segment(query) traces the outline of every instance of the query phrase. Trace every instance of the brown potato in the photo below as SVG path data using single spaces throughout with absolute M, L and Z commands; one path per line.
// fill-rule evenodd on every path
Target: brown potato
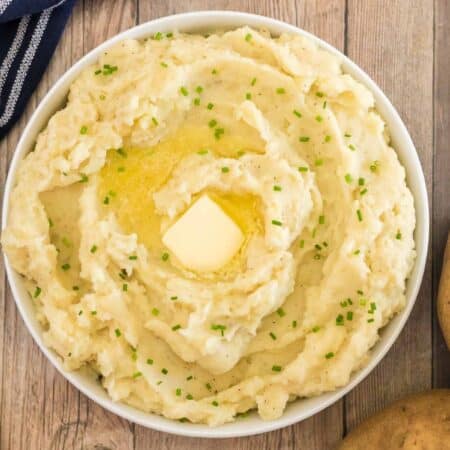
M 437 305 L 438 317 L 442 332 L 448 348 L 450 349 L 450 233 L 449 235 L 445 251 L 441 275 L 438 296 Z
M 396 450 L 400 449 L 407 450 L 450 450 L 450 389 L 437 389 L 408 396 L 395 402 L 380 412 L 367 419 L 348 434 L 336 450 Z

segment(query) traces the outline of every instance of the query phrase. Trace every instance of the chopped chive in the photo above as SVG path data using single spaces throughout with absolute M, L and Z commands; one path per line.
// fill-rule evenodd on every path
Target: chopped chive
M 153 359 L 149 358 L 146 360 L 146 363 L 149 365 L 153 365 L 154 362 Z
M 164 252 L 161 257 L 161 258 L 163 261 L 167 261 L 168 260 L 170 255 L 168 254 L 170 253 Z
M 174 301 L 178 299 L 178 296 L 172 296 L 171 295 L 170 300 Z
M 246 93 L 245 97 L 247 100 L 251 100 L 252 96 L 251 93 Z
M 125 292 L 129 291 L 128 290 L 128 284 L 126 283 L 125 282 L 122 286 L 122 290 Z
M 359 300 L 360 307 L 361 306 L 365 306 L 367 302 L 366 299 L 362 298 Z
M 346 319 L 349 321 L 352 321 L 353 317 L 353 313 L 352 311 L 348 311 L 346 315 Z
M 164 62 L 161 62 L 160 64 L 163 68 L 167 68 L 168 66 L 168 64 Z
M 357 294 L 362 295 L 364 295 L 364 292 L 361 290 L 357 290 Z
M 304 248 L 304 245 L 305 241 L 304 240 L 300 240 L 299 245 L 300 248 Z
M 321 249 L 322 251 L 322 248 L 319 244 L 315 244 L 315 248 L 320 251 Z
M 182 325 L 178 324 L 172 327 L 172 331 L 176 331 L 182 327 L 180 326 Z
M 245 151 L 241 150 L 240 149 L 237 153 L 237 157 L 240 157 L 244 155 L 245 153 Z
M 317 93 L 316 91 L 316 96 L 321 98 L 324 97 L 324 93 L 319 91 Z
M 274 185 L 273 188 L 274 191 L 282 191 L 282 187 L 278 185 Z
M 125 152 L 123 148 L 119 148 L 115 151 L 117 151 L 117 153 L 123 157 L 127 157 L 127 153 Z
M 93 316 L 97 315 L 97 311 L 96 310 L 92 310 L 94 311 L 91 311 L 91 315 L 95 315 Z
M 299 136 L 299 141 L 302 142 L 308 142 L 310 139 L 310 137 L 306 136 L 301 136 L 300 138 Z
M 325 217 L 326 216 L 322 215 L 320 217 L 319 215 L 318 223 L 322 225 L 325 223 Z
M 212 69 L 211 74 L 215 75 L 219 73 L 218 72 L 217 69 L 213 68 L 215 69 Z
M 397 240 L 401 240 L 402 239 L 402 235 L 400 231 L 398 229 L 396 236 L 395 236 Z
M 172 38 L 173 37 L 173 33 L 171 32 L 167 33 L 166 34 L 167 39 L 168 38 Z
M 168 374 L 168 370 L 165 368 L 164 367 L 161 371 L 161 373 L 164 373 L 162 374 L 167 375 Z
M 343 307 L 347 307 L 348 305 L 348 304 L 347 300 L 342 300 L 344 301 L 340 302 L 340 306 Z
M 293 114 L 299 118 L 303 117 L 302 116 L 302 114 L 297 110 L 293 110 Z
M 158 32 L 156 33 L 152 36 L 153 41 L 154 40 L 161 40 L 163 38 L 163 34 L 160 32 Z
M 219 330 L 220 331 L 222 336 L 224 336 L 224 329 L 225 331 L 227 327 L 225 325 L 217 324 L 212 324 L 211 327 L 211 329 L 215 331 Z
M 245 40 L 248 42 L 252 39 L 252 35 L 251 33 L 247 33 L 245 36 Z
M 346 183 L 349 184 L 353 181 L 353 180 L 352 176 L 348 173 L 347 173 L 344 178 L 345 178 Z
M 367 320 L 367 323 L 371 323 L 375 321 L 373 320 L 375 319 L 371 318 Z
M 221 172 L 224 173 L 228 173 L 229 171 L 229 167 L 224 166 L 224 167 L 221 168 Z
M 334 357 L 334 353 L 332 352 L 328 352 L 325 356 L 326 359 L 330 359 Z
M 99 99 L 103 101 L 104 100 L 106 99 L 106 96 L 103 94 L 102 93 L 99 97 Z
M 90 250 L 91 253 L 95 253 L 97 251 L 98 247 L 95 245 L 93 245 Z
M 191 375 L 185 378 L 187 379 L 185 380 L 189 381 L 193 379 L 193 376 Z
M 212 110 L 214 108 L 214 104 L 212 103 L 208 103 L 207 105 L 207 109 L 210 110 Z
M 188 96 L 189 93 L 186 87 L 182 86 L 181 88 L 180 86 L 180 93 L 184 96 Z
M 125 167 L 121 166 L 122 167 L 118 167 L 117 171 L 120 172 L 124 172 L 125 171 Z
M 209 121 L 208 125 L 210 128 L 214 128 L 217 124 L 217 121 L 214 119 L 213 119 Z
M 323 159 L 316 159 L 315 162 L 315 166 L 322 166 L 323 164 Z
M 219 405 L 219 403 L 215 400 L 211 402 L 212 405 L 216 407 L 220 406 Z
M 137 255 L 132 255 L 127 259 L 132 260 L 137 260 L 138 259 Z
M 361 177 L 359 178 L 358 179 L 358 184 L 359 186 L 363 186 L 365 183 L 365 179 Z
M 277 313 L 280 317 L 284 317 L 286 314 L 284 310 L 282 309 L 284 308 L 279 307 L 281 308 L 278 308 L 276 312 L 277 312 Z
M 94 72 L 95 75 L 99 75 L 102 71 L 103 70 L 99 69 Z
M 285 89 L 281 87 L 280 87 L 276 89 L 276 93 L 279 94 L 285 94 Z
M 186 396 L 187 401 L 188 400 L 192 400 L 193 398 L 192 394 L 188 393 Z
M 152 117 L 152 121 L 155 126 L 158 126 L 159 123 L 157 119 L 155 118 L 157 117 Z
M 345 133 L 344 136 L 348 138 L 352 137 L 353 136 L 349 133 Z
M 299 166 L 301 167 L 298 167 L 298 171 L 301 172 L 307 172 L 308 170 L 308 168 L 303 166 Z
M 377 308 L 376 304 L 375 302 L 371 302 L 370 304 L 371 310 L 375 311 Z
M 257 80 L 256 78 L 257 77 L 253 78 L 250 84 L 252 85 L 250 86 L 254 86 L 255 85 Z
M 327 105 L 327 101 L 324 101 L 322 107 L 324 109 L 326 109 Z
M 377 172 L 379 164 L 379 161 L 374 161 L 370 166 L 370 170 L 373 172 Z
M 71 267 L 69 263 L 66 263 L 61 266 L 62 270 L 66 271 L 70 269 L 70 267 Z
M 208 152 L 208 150 L 206 149 L 202 149 L 198 151 L 197 154 L 202 155 L 206 155 Z
M 83 125 L 80 129 L 80 134 L 84 135 L 87 134 L 88 130 L 87 126 L 85 126 Z
M 277 339 L 276 335 L 272 332 L 269 333 L 269 334 L 272 339 L 275 340 Z
M 177 388 L 175 391 L 175 395 L 177 396 L 181 396 L 181 388 Z
M 292 327 L 295 328 L 297 327 L 297 321 L 295 320 L 293 321 L 292 322 Z
M 117 328 L 116 327 L 115 332 L 116 337 L 120 337 L 122 333 L 121 332 L 119 328 Z
M 274 220 L 276 219 L 272 220 L 272 224 L 278 226 L 282 226 L 282 222 L 278 220 Z
M 348 146 L 350 150 L 355 151 L 356 149 L 354 145 L 353 144 L 349 144 Z
M 362 190 L 361 189 L 360 194 L 361 196 L 365 195 L 368 191 L 368 189 L 366 188 Z
M 354 251 L 353 254 L 355 255 L 359 255 L 360 254 L 360 250 L 358 249 Z
M 361 222 L 363 219 L 362 213 L 360 209 L 359 208 L 356 212 L 357 214 L 358 220 Z
M 157 316 L 158 316 L 160 312 L 159 309 L 155 308 L 153 308 L 152 311 L 152 315 Z
M 63 237 L 62 239 L 62 243 L 63 243 L 65 247 L 70 247 L 71 245 L 71 243 L 67 237 Z
M 195 98 L 193 101 L 194 105 L 199 106 L 200 104 L 200 98 Z
M 50 217 L 49 219 L 48 217 L 48 223 L 50 228 L 54 226 L 53 222 Z
M 224 133 L 224 129 L 222 128 L 216 128 L 214 134 L 214 135 L 216 139 L 220 139 L 221 135 L 225 134 Z
M 314 259 L 316 260 L 320 260 L 321 259 L 321 255 L 320 254 L 316 254 L 315 256 L 314 254 Z
M 72 286 L 72 288 L 74 291 L 78 291 L 79 290 L 79 286 L 78 286 L 74 285 L 76 286 Z
M 321 122 L 323 121 L 323 117 L 319 115 L 318 114 L 315 118 L 316 121 L 320 123 Z
M 33 297 L 36 298 L 41 294 L 42 290 L 39 286 L 36 286 L 36 287 Z
M 81 177 L 79 181 L 80 183 L 84 183 L 88 182 L 89 179 L 87 175 L 83 173 L 81 173 L 80 176 Z
M 337 326 L 341 326 L 344 325 L 344 318 L 342 314 L 339 314 L 336 318 L 336 324 Z
M 272 367 L 272 371 L 276 372 L 280 372 L 282 371 L 282 367 L 278 365 L 273 365 Z
M 325 142 L 327 143 L 331 141 L 332 137 L 330 135 L 326 135 L 324 139 Z
M 108 205 L 109 203 L 109 198 L 110 197 L 106 196 L 103 201 L 103 204 Z
M 347 301 L 349 305 L 352 305 L 353 303 L 351 299 L 349 298 L 347 298 Z
M 205 386 L 210 392 L 212 389 L 212 387 L 210 383 L 206 383 Z
M 316 325 L 316 327 L 315 325 L 312 329 L 312 332 L 317 333 L 320 329 L 321 327 Z
M 142 376 L 142 372 L 138 371 L 139 372 L 135 372 L 132 377 L 135 379 L 141 376 Z
M 201 93 L 203 92 L 203 87 L 201 86 L 197 86 L 195 90 L 196 92 L 200 94 Z

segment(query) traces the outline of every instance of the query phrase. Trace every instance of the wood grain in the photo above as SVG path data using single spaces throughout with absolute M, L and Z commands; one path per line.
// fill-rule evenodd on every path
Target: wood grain
M 412 0 L 407 2 L 408 6 L 401 0 L 365 2 L 348 0 L 347 31 L 348 40 L 347 47 L 348 56 L 363 68 L 380 86 L 396 107 L 410 132 L 417 149 L 425 175 L 430 201 L 432 189 L 433 75 L 433 2 L 429 0 Z M 432 303 L 431 266 L 431 250 L 421 290 L 411 316 L 397 341 L 379 366 L 356 388 L 346 398 L 346 430 L 351 429 L 362 420 L 404 394 L 431 388 L 432 382 L 431 307 Z
M 139 450 L 210 449 L 216 447 L 226 450 L 287 449 L 327 450 L 333 448 L 345 432 L 373 412 L 407 392 L 414 392 L 431 386 L 450 387 L 450 357 L 444 347 L 432 309 L 432 300 L 435 296 L 445 233 L 449 229 L 450 154 L 448 150 L 450 46 L 449 42 L 450 4 L 444 0 L 376 0 L 138 0 L 79 0 L 49 67 L 20 121 L 0 144 L 0 185 L 4 185 L 7 167 L 23 127 L 38 103 L 51 86 L 77 59 L 109 37 L 136 24 L 177 12 L 212 9 L 238 10 L 271 16 L 302 27 L 345 51 L 373 77 L 394 103 L 411 132 L 423 165 L 433 206 L 433 243 L 421 292 L 413 313 L 404 331 L 393 348 L 372 374 L 342 401 L 302 423 L 274 432 L 247 438 L 213 441 L 175 437 L 136 426 L 104 410 L 81 394 L 53 369 L 31 339 L 18 313 L 6 284 L 2 259 L 0 263 L 0 377 L 0 450 L 128 449 Z

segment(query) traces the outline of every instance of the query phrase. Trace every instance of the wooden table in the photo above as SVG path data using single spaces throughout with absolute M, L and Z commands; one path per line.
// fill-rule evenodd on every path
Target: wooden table
M 6 283 L 3 267 L 0 261 L 0 367 L 1 379 L 0 402 L 0 446 L 1 450 L 138 449 L 241 449 L 331 449 L 350 430 L 363 419 L 404 394 L 434 387 L 450 387 L 450 354 L 445 348 L 436 319 L 434 304 L 445 238 L 450 222 L 450 150 L 448 145 L 450 124 L 449 109 L 450 2 L 445 0 L 145 0 L 79 0 L 49 67 L 21 120 L 0 144 L 0 183 L 3 187 L 9 162 L 20 134 L 36 105 L 57 79 L 78 59 L 91 49 L 122 30 L 161 16 L 186 11 L 213 9 L 241 10 L 274 17 L 296 25 L 317 35 L 344 52 L 372 76 L 398 109 L 412 136 L 421 160 L 427 183 L 432 217 L 432 237 L 427 267 L 420 294 L 408 323 L 394 346 L 372 374 L 342 400 L 308 420 L 285 429 L 253 437 L 213 441 L 176 437 L 134 425 L 102 409 L 71 386 L 47 361 L 25 329 Z

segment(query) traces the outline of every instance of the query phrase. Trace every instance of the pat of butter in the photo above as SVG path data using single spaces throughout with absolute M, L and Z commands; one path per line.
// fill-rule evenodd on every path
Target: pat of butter
M 163 237 L 163 242 L 174 254 L 186 268 L 197 271 L 214 271 L 226 264 L 238 251 L 244 239 L 243 233 L 231 218 L 213 201 L 207 195 L 203 195 L 167 230 Z

